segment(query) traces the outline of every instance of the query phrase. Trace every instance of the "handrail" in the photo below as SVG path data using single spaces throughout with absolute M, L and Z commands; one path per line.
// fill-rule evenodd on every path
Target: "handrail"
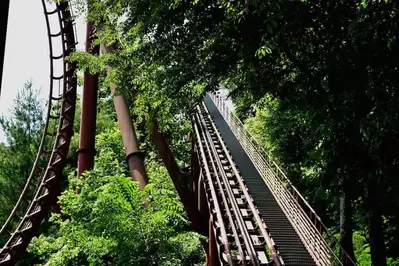
M 318 265 L 356 265 L 339 243 L 337 239 L 331 234 L 314 210 L 288 178 L 281 169 L 272 159 L 268 153 L 261 147 L 253 136 L 245 128 L 242 122 L 229 109 L 226 105 L 224 99 L 214 94 L 208 94 L 235 135 L 245 150 L 276 199 L 276 200 L 296 231 L 309 252 Z M 329 245 L 326 238 L 332 241 L 335 247 L 338 247 L 341 255 L 345 258 L 345 261 L 340 261 L 339 257 Z M 305 211 L 304 207 L 308 210 Z

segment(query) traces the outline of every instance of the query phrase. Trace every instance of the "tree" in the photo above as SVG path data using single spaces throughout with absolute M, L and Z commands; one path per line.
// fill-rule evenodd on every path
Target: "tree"
M 23 88 L 19 90 L 11 108 L 9 117 L 0 117 L 0 125 L 5 135 L 7 140 L 6 144 L 0 144 L 0 203 L 2 207 L 0 211 L 0 221 L 5 221 L 14 205 L 18 199 L 20 193 L 28 177 L 40 143 L 43 123 L 43 102 L 40 98 L 39 91 L 34 89 L 32 81 L 29 81 L 24 84 Z
M 98 153 L 94 170 L 84 174 L 83 179 L 77 179 L 71 175 L 69 187 L 60 198 L 64 218 L 62 221 L 56 213 L 51 218 L 54 223 L 54 228 L 47 233 L 33 240 L 28 251 L 53 265 L 68 265 L 72 264 L 95 265 L 189 265 L 203 261 L 203 256 L 197 234 L 190 232 L 185 214 L 167 174 L 166 169 L 160 166 L 153 154 L 148 158 L 147 167 L 151 182 L 142 192 L 138 189 L 138 185 L 127 176 L 128 170 L 124 162 L 124 157 L 122 139 L 116 123 L 113 127 L 98 135 L 97 141 Z M 82 189 L 80 194 L 75 193 L 76 185 Z
M 135 100 L 136 112 L 148 121 L 157 116 L 163 129 L 168 127 L 173 119 L 192 110 L 193 106 L 200 101 L 204 91 L 213 90 L 223 82 L 231 89 L 234 98 L 252 98 L 251 103 L 256 103 L 266 95 L 278 100 L 281 119 L 288 118 L 289 125 L 298 119 L 305 121 L 304 126 L 296 128 L 293 137 L 286 136 L 294 146 L 299 133 L 308 133 L 299 141 L 309 146 L 298 148 L 298 155 L 317 149 L 316 166 L 322 165 L 321 179 L 334 187 L 334 195 L 341 197 L 342 222 L 341 227 L 341 243 L 352 254 L 352 204 L 360 198 L 367 218 L 371 257 L 374 265 L 385 265 L 385 252 L 383 215 L 395 216 L 392 206 L 397 206 L 397 197 L 392 193 L 398 186 L 394 178 L 397 174 L 397 155 L 389 151 L 398 145 L 396 137 L 398 131 L 397 58 L 399 47 L 396 34 L 398 27 L 398 3 L 390 0 L 378 2 L 372 1 L 244 1 L 206 0 L 163 2 L 103 0 L 92 1 L 94 8 L 89 17 L 104 25 L 103 31 L 98 34 L 99 43 L 120 43 L 119 52 L 102 60 L 113 60 L 115 75 L 109 79 L 120 88 L 137 87 L 138 94 Z M 101 66 L 101 60 L 75 54 L 75 59 Z M 299 165 L 313 160 L 298 157 L 293 158 Z M 241 108 L 245 112 L 251 108 L 247 105 Z M 287 146 L 278 146 L 282 152 Z M 388 191 L 387 195 L 383 195 L 382 191 Z

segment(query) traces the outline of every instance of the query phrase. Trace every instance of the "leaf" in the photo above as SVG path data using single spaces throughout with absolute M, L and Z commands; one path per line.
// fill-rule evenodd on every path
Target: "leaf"
M 273 28 L 269 25 L 267 25 L 267 31 L 271 34 L 273 34 Z

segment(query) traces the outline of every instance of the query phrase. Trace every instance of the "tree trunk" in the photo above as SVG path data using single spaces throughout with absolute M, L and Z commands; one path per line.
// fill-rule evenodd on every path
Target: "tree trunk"
M 386 254 L 384 239 L 383 225 L 380 202 L 381 202 L 381 198 L 378 192 L 378 184 L 375 179 L 370 173 L 365 185 L 365 197 L 364 201 L 367 213 L 368 230 L 369 236 L 370 251 L 371 255 L 372 265 L 377 266 L 385 266 L 387 265 L 385 253 Z
M 344 250 L 348 254 L 344 254 L 341 250 L 341 260 L 344 265 L 353 265 L 347 258 L 348 255 L 355 263 L 356 261 L 354 252 L 353 241 L 353 225 L 352 216 L 353 212 L 352 205 L 349 188 L 347 182 L 342 182 L 340 198 L 340 244 Z
M 116 94 L 116 87 L 113 83 L 110 86 L 116 113 L 123 140 L 124 145 L 126 154 L 126 158 L 130 169 L 132 178 L 138 182 L 140 191 L 148 184 L 148 177 L 144 165 L 144 154 L 140 151 L 136 133 L 135 128 L 132 122 L 131 116 L 125 100 L 123 96 Z M 115 50 L 113 47 L 108 47 L 103 44 L 101 46 L 101 51 L 104 53 L 109 53 Z M 107 66 L 107 76 L 111 73 L 112 69 L 111 66 Z

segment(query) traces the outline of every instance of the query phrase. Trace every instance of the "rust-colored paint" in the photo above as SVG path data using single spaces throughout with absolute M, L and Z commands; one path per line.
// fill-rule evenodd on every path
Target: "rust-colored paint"
M 157 121 L 154 121 L 152 136 L 153 142 L 157 150 L 165 165 L 177 191 L 190 220 L 192 228 L 197 232 L 205 236 L 208 236 L 207 224 L 208 224 L 207 220 L 201 215 L 196 205 L 196 200 L 194 195 L 187 185 L 183 178 L 179 168 L 167 141 L 161 132 L 160 133 Z
M 209 222 L 209 250 L 207 258 L 207 266 L 219 266 L 220 264 L 218 256 L 218 252 L 216 240 L 215 235 L 213 229 L 213 221 L 212 217 L 210 217 Z
M 85 170 L 90 170 L 94 167 L 95 145 L 96 118 L 97 116 L 97 102 L 98 80 L 98 74 L 90 74 L 87 70 L 84 73 L 84 79 L 82 99 L 81 119 L 80 130 L 80 136 L 78 154 L 78 178 Z M 86 44 L 86 52 L 89 52 L 94 55 L 99 53 L 99 46 L 92 47 L 95 29 L 91 22 L 87 23 Z
M 126 154 L 126 159 L 128 163 L 132 178 L 138 182 L 140 191 L 141 189 L 142 191 L 149 181 L 144 165 L 144 154 L 140 150 L 134 125 L 127 105 L 124 96 L 116 94 L 116 84 L 111 84 L 110 86 L 117 118 L 122 136 L 124 146 Z M 109 53 L 114 51 L 114 47 L 101 44 L 101 53 Z M 112 68 L 111 66 L 107 66 L 107 75 L 110 75 Z
M 210 215 L 208 204 L 206 196 L 206 193 L 204 185 L 204 178 L 202 174 L 201 174 L 199 179 L 198 180 L 198 189 L 197 196 L 198 208 L 201 214 L 204 218 L 209 219 L 209 215 Z
M 198 158 L 198 155 L 196 150 L 195 139 L 192 133 L 190 134 L 189 140 L 191 143 L 191 167 L 192 189 L 194 194 L 197 194 L 198 192 L 198 183 L 200 175 L 200 166 Z
M 123 96 L 119 95 L 115 95 L 115 89 L 110 89 L 112 90 L 113 98 L 114 105 L 117 116 L 118 121 L 121 132 L 126 154 L 126 158 L 128 163 L 132 178 L 138 182 L 140 191 L 141 189 L 142 191 L 147 184 L 149 180 L 144 166 L 144 154 L 140 151 L 134 125 L 133 125 L 131 116 L 125 100 Z

